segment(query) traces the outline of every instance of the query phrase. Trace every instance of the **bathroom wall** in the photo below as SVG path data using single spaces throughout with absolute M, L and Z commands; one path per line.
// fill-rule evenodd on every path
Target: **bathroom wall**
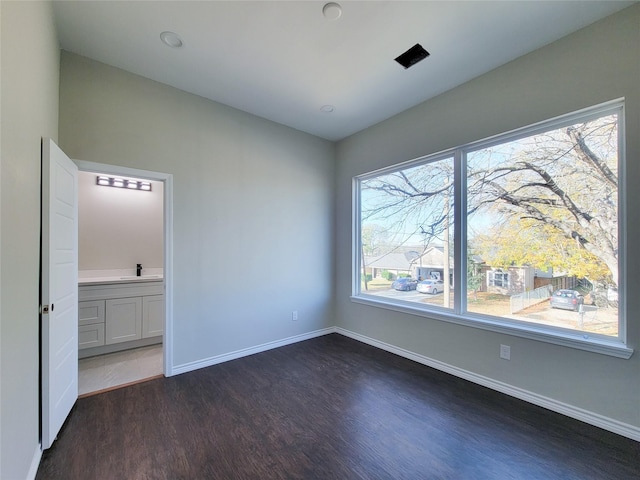
M 151 191 L 132 190 L 124 188 L 116 188 L 97 185 L 95 173 L 79 172 L 79 270 L 129 269 L 134 273 L 136 264 L 141 263 L 144 269 L 163 268 L 163 182 L 153 182 Z

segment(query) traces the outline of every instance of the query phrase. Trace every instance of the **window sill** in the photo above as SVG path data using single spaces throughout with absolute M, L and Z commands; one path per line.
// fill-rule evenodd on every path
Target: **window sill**
M 635 351 L 616 339 L 609 339 L 602 336 L 595 336 L 582 332 L 572 332 L 545 326 L 523 325 L 513 323 L 496 318 L 470 315 L 457 315 L 444 309 L 432 309 L 428 310 L 417 308 L 406 302 L 385 300 L 365 295 L 351 296 L 352 302 L 447 322 L 530 339 L 543 342 L 587 351 L 625 359 L 629 359 Z

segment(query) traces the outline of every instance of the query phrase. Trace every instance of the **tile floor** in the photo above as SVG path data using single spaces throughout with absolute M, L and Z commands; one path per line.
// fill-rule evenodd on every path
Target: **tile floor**
M 97 391 L 159 375 L 163 373 L 162 356 L 162 345 L 153 345 L 145 347 L 92 357 L 79 360 L 78 376 L 79 386 L 79 395 Z

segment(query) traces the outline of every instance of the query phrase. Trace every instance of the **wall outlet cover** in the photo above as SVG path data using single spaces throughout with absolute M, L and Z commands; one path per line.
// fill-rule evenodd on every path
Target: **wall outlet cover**
M 510 346 L 501 344 L 500 347 L 500 358 L 507 360 L 510 360 Z

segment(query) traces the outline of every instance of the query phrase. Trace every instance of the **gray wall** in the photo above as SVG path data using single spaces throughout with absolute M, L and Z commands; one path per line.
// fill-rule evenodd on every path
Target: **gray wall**
M 635 349 L 640 348 L 640 295 L 640 279 L 636 274 L 640 260 L 640 251 L 634 246 L 640 235 L 640 192 L 635 186 L 640 173 L 640 56 L 640 6 L 635 6 L 508 64 L 339 143 L 337 147 L 337 205 L 344 207 L 337 209 L 336 278 L 336 317 L 340 327 L 500 382 L 640 428 L 640 355 L 636 352 L 630 361 L 495 333 L 353 303 L 349 300 L 351 272 L 351 180 L 353 176 L 503 132 L 619 97 L 626 97 L 628 228 L 629 249 L 626 261 L 628 272 L 628 344 Z M 511 344 L 511 362 L 498 359 L 500 343 Z
M 72 158 L 172 174 L 174 178 L 174 367 L 334 325 L 332 310 L 333 260 L 334 144 L 71 53 L 62 52 L 60 72 L 60 147 Z M 299 311 L 299 320 L 292 323 L 292 310 Z
M 11 2 L 1 1 L 0 5 L 1 27 L 1 73 L 1 164 L 0 204 L 1 208 L 0 305 L 0 479 L 21 479 L 26 477 L 33 461 L 39 459 L 39 330 L 38 325 L 41 137 L 47 136 L 56 139 L 58 130 L 58 90 L 59 52 L 50 4 L 38 2 Z
M 640 7 L 636 6 L 339 143 L 336 151 L 331 143 L 65 52 L 61 68 L 51 9 L 48 3 L 1 1 L 0 6 L 1 79 L 0 184 L 0 479 L 25 479 L 38 457 L 38 332 L 40 136 L 57 138 L 60 121 L 60 146 L 73 158 L 174 174 L 175 246 L 175 365 L 198 360 L 333 325 L 332 300 L 335 296 L 339 326 L 487 377 L 640 427 L 640 363 L 637 352 L 628 361 L 350 303 L 351 249 L 351 176 L 618 97 L 627 98 L 628 239 L 638 238 L 640 193 L 633 183 L 639 176 L 640 132 Z M 629 303 L 629 345 L 640 348 L 639 280 L 633 276 L 640 265 L 640 252 L 631 247 L 627 256 Z M 512 361 L 497 359 L 499 343 L 511 344 Z M 300 321 L 291 323 L 291 310 L 300 311 Z M 334 219 L 337 248 L 334 256 Z
M 151 192 L 99 186 L 96 182 L 97 173 L 79 172 L 78 184 L 79 216 L 79 270 L 127 269 L 130 274 L 135 274 L 136 264 L 141 263 L 144 268 L 163 268 L 163 182 L 152 182 Z

